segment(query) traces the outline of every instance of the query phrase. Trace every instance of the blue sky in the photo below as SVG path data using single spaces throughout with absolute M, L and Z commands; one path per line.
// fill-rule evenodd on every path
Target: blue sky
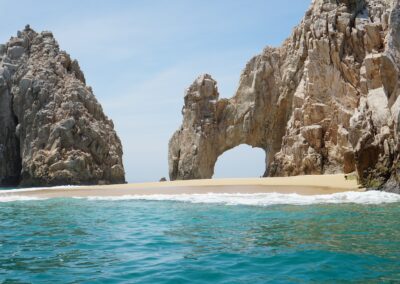
M 78 60 L 89 84 L 109 117 L 113 120 L 124 147 L 124 161 L 128 182 L 153 181 L 168 175 L 167 146 L 170 136 L 180 126 L 184 91 L 199 74 L 210 73 L 217 82 L 221 97 L 231 97 L 235 92 L 241 71 L 249 59 L 260 52 L 266 45 L 277 46 L 289 36 L 294 26 L 299 23 L 311 1 L 307 0 L 229 0 L 174 0 L 168 1 L 76 0 L 68 1 L 52 0 L 30 1 L 26 0 L 12 1 L 0 0 L 2 25 L 0 32 L 0 42 L 5 42 L 28 22 L 35 31 L 51 30 L 62 48 Z M 261 150 L 242 146 L 223 155 L 217 162 L 215 177 L 242 176 L 260 176 L 264 170 L 264 155 Z

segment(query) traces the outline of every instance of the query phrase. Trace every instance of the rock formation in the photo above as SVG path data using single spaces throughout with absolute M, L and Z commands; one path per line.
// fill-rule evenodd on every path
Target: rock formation
M 182 126 L 172 137 L 169 144 L 169 164 L 171 180 L 178 179 L 211 178 L 217 158 L 224 152 L 240 144 L 246 144 L 264 149 L 266 153 L 266 167 L 265 176 L 286 176 L 306 174 L 343 173 L 356 172 L 361 184 L 368 187 L 386 187 L 387 191 L 398 188 L 400 174 L 399 161 L 399 129 L 400 89 L 399 85 L 400 51 L 400 0 L 314 0 L 301 23 L 294 30 L 289 38 L 278 48 L 266 47 L 263 52 L 250 60 L 242 73 L 236 95 L 229 99 L 219 99 L 216 81 L 209 75 L 202 75 L 186 90 Z
M 121 143 L 113 128 L 113 123 L 104 114 L 101 106 L 93 95 L 91 88 L 86 86 L 84 76 L 76 60 L 72 60 L 68 54 L 60 50 L 51 32 L 36 33 L 28 25 L 24 30 L 19 32 L 17 37 L 12 37 L 8 43 L 0 46 L 0 186 L 9 185 L 37 186 L 48 185 L 78 184 L 119 183 L 125 182 L 122 160 L 122 148 Z

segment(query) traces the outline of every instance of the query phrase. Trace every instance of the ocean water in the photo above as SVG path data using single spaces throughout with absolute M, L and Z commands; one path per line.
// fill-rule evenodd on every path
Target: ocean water
M 31 200 L 26 197 L 0 196 L 0 283 L 338 283 L 400 283 L 400 196 L 382 193 L 368 192 L 309 197 L 294 195 L 266 194 L 209 194 L 199 195 L 123 197 L 79 199 L 69 198 L 41 200 Z

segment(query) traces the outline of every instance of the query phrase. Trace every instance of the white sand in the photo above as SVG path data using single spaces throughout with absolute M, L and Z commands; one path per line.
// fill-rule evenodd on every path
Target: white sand
M 213 179 L 164 182 L 158 182 L 129 184 L 94 186 L 62 187 L 20 190 L 15 192 L 11 191 L 0 191 L 0 196 L 8 196 L 12 195 L 49 198 L 54 197 L 74 197 L 107 196 L 141 195 L 160 194 L 173 194 L 212 193 L 268 193 L 272 192 L 283 193 L 295 193 L 303 195 L 312 195 L 329 194 L 350 191 L 364 191 L 364 189 L 360 188 L 355 179 L 347 180 L 343 174 L 335 175 L 314 175 L 290 177 L 264 178 Z

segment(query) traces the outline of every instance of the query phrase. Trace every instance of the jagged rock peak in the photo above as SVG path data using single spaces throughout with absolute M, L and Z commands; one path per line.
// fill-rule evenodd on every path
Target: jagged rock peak
M 45 31 L 38 34 L 27 25 L 24 30 L 20 31 L 5 44 L 0 46 L 0 185 L 19 185 L 30 186 L 78 184 L 119 183 L 125 182 L 122 160 L 122 146 L 120 140 L 114 130 L 113 122 L 104 115 L 102 108 L 94 96 L 91 88 L 85 85 L 85 77 L 76 60 L 72 60 L 68 54 L 60 49 L 51 32 Z
M 252 58 L 242 72 L 237 92 L 231 99 L 211 100 L 204 97 L 190 103 L 185 100 L 183 122 L 181 127 L 172 137 L 169 144 L 170 179 L 212 178 L 216 158 L 224 152 L 240 144 L 246 144 L 264 149 L 266 153 L 266 176 L 285 176 L 307 174 L 342 173 L 356 172 L 362 185 L 369 187 L 381 187 L 399 182 L 398 166 L 399 162 L 398 120 L 400 105 L 399 71 L 400 67 L 400 0 L 314 0 L 301 22 L 293 31 L 290 37 L 278 48 L 265 48 L 261 54 Z

